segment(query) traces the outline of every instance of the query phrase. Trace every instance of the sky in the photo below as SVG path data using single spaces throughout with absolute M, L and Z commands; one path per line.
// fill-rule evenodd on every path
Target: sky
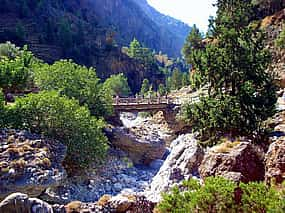
M 171 16 L 184 22 L 190 25 L 191 27 L 194 23 L 195 24 L 199 27 L 200 30 L 206 32 L 208 27 L 208 20 L 210 15 L 214 16 L 216 11 L 216 9 L 211 5 L 217 1 L 213 0 L 148 0 L 148 3 L 162 13 Z

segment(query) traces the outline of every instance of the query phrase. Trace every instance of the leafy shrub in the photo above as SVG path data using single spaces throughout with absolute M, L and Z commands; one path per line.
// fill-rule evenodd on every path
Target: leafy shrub
M 5 101 L 3 92 L 2 91 L 0 87 L 0 129 L 4 124 L 5 109 L 4 106 L 5 108 L 4 101 Z
M 63 60 L 56 62 L 52 65 L 41 65 L 36 69 L 35 76 L 35 80 L 37 85 L 43 90 L 57 90 L 63 95 L 79 100 L 80 105 L 87 105 L 91 112 L 95 116 L 106 116 L 112 113 L 112 99 L 109 91 L 104 88 L 102 84 L 99 83 L 99 79 L 96 75 L 95 69 L 91 68 L 89 69 L 83 66 L 78 65 L 69 60 Z
M 111 94 L 114 96 L 118 95 L 119 96 L 123 97 L 127 96 L 131 93 L 130 88 L 128 84 L 127 78 L 125 77 L 123 73 L 122 73 L 115 75 L 111 75 L 104 83 L 104 88 L 107 90 L 111 90 Z
M 30 82 L 33 71 L 32 71 L 34 59 L 32 53 L 28 51 L 26 46 L 21 50 L 16 47 L 10 43 L 0 44 L 0 86 L 5 94 L 9 92 L 14 92 L 26 88 Z
M 183 106 L 183 116 L 186 121 L 192 124 L 194 130 L 199 132 L 201 136 L 201 140 L 207 145 L 213 145 L 218 141 L 216 140 L 226 132 L 233 132 L 237 131 L 240 127 L 238 124 L 240 120 L 240 108 L 233 97 L 227 96 L 222 97 L 222 101 L 218 99 L 205 97 L 201 97 L 199 102 Z
M 10 108 L 11 112 L 9 113 L 18 116 L 12 123 L 13 127 L 21 128 L 30 130 L 32 132 L 44 135 L 64 143 L 68 146 L 67 155 L 67 159 L 72 162 L 83 167 L 92 162 L 99 163 L 103 158 L 105 154 L 107 146 L 106 144 L 107 140 L 102 131 L 104 124 L 104 122 L 91 116 L 89 110 L 85 107 L 80 107 L 77 100 L 69 99 L 64 96 L 59 96 L 56 92 L 53 91 L 49 92 L 42 92 L 38 94 L 31 94 L 26 97 L 17 99 L 15 105 Z
M 4 102 L 5 104 L 4 100 L 5 102 L 4 95 L 1 88 L 0 89 L 0 113 L 4 108 Z
M 285 27 L 282 32 L 281 32 L 279 36 L 276 40 L 275 42 L 277 47 L 284 48 L 285 48 Z
M 150 89 L 150 84 L 148 79 L 144 79 L 142 83 L 140 94 L 141 95 L 147 95 Z
M 175 187 L 170 194 L 164 194 L 162 202 L 158 206 L 159 211 L 164 213 L 169 212 L 212 212 L 237 212 L 235 213 L 242 212 L 283 212 L 285 207 L 284 197 L 282 197 L 282 193 L 273 188 L 268 188 L 264 183 L 251 183 L 247 184 L 241 183 L 240 186 L 236 183 L 221 177 L 207 177 L 204 185 L 200 185 L 196 180 L 192 179 L 189 181 L 184 182 L 185 191 L 180 191 L 178 187 Z

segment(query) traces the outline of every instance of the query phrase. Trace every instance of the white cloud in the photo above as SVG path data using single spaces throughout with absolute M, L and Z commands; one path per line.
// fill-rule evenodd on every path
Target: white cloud
M 169 15 L 175 18 L 179 19 L 188 24 L 191 26 L 195 23 L 201 30 L 206 31 L 208 27 L 208 19 L 210 15 L 214 16 L 216 12 L 216 8 L 213 7 L 213 3 L 217 2 L 214 0 L 148 0 L 149 4 L 156 8 L 159 11 L 164 14 Z

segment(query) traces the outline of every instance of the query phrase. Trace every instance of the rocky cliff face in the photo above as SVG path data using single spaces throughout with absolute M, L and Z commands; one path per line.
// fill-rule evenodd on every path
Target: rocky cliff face
M 157 51 L 162 51 L 172 56 L 179 56 L 186 37 L 190 30 L 190 27 L 182 22 L 168 16 L 163 15 L 150 6 L 146 0 L 106 0 L 102 2 L 101 0 L 93 0 L 92 3 L 95 8 L 100 8 L 100 10 L 95 9 L 94 11 L 99 19 L 99 23 L 103 23 L 110 26 L 114 29 L 116 36 L 116 41 L 121 45 L 127 45 L 135 37 L 146 46 Z
M 62 58 L 70 58 L 81 64 L 96 67 L 99 77 L 104 79 L 112 74 L 124 72 L 130 80 L 130 85 L 133 91 L 137 92 L 141 83 L 144 78 L 148 78 L 153 84 L 159 83 L 163 80 L 163 76 L 159 71 L 157 66 L 144 66 L 139 62 L 130 58 L 121 52 L 121 47 L 129 44 L 135 37 L 146 46 L 157 51 L 161 50 L 171 56 L 178 56 L 186 36 L 189 30 L 188 26 L 176 20 L 161 14 L 147 4 L 147 1 L 124 0 L 87 0 L 77 1 L 57 0 L 53 1 L 49 0 L 37 1 L 31 0 L 19 1 L 13 0 L 9 1 L 5 0 L 0 0 L 0 42 L 10 41 L 20 46 L 27 44 L 29 48 L 36 56 L 45 61 L 51 63 Z

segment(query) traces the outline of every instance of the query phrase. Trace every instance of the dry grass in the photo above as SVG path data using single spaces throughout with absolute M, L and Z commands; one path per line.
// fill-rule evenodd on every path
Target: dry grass
M 110 201 L 111 197 L 110 195 L 104 195 L 98 200 L 97 205 L 102 206 L 104 206 Z
M 12 135 L 8 137 L 7 142 L 10 143 L 14 143 L 15 141 L 15 137 Z
M 214 148 L 214 152 L 219 153 L 227 153 L 231 152 L 233 148 L 240 144 L 240 141 L 237 140 L 233 142 L 227 141 L 219 145 L 218 145 Z
M 33 149 L 30 145 L 26 144 L 24 144 L 22 147 L 22 148 L 25 152 L 30 151 L 34 151 L 34 147 Z
M 9 172 L 10 169 L 8 167 L 6 168 L 0 168 L 0 174 L 4 174 Z
M 46 168 L 50 168 L 52 164 L 51 165 L 51 161 L 47 158 L 45 158 L 41 160 L 41 165 L 42 165 Z
M 22 170 L 23 169 L 26 167 L 27 163 L 24 159 L 21 159 L 13 161 L 12 160 L 11 165 L 12 169 L 13 168 Z
M 77 212 L 79 213 L 81 211 L 82 207 L 82 202 L 78 201 L 74 201 L 70 203 L 65 206 L 65 209 L 67 213 L 77 213 Z

